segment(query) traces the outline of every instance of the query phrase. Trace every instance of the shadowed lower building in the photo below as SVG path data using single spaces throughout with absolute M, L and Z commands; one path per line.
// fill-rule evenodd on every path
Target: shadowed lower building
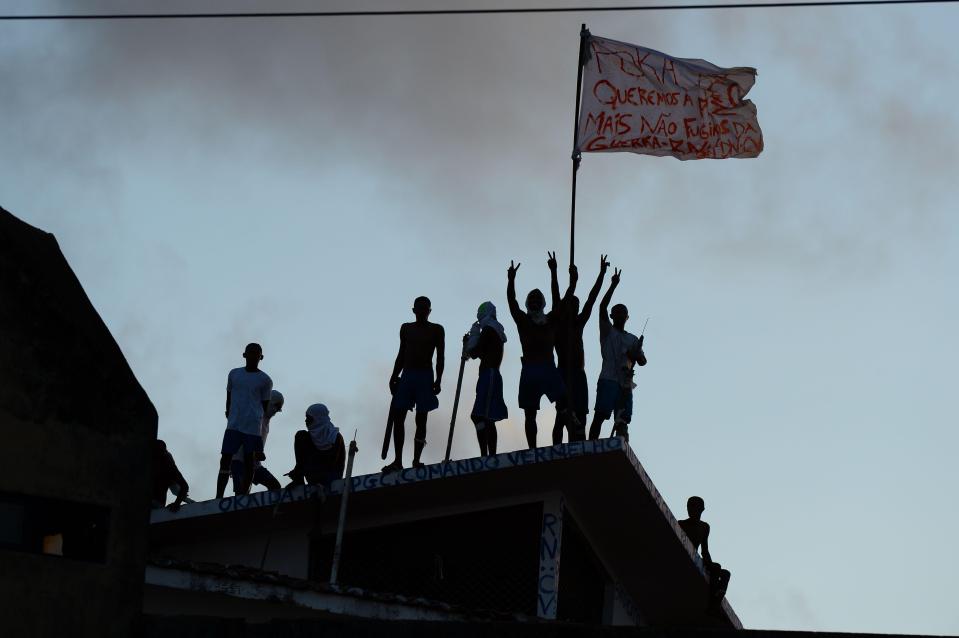
M 727 602 L 710 605 L 708 580 L 700 560 L 630 448 L 619 438 L 560 445 L 353 478 L 337 587 L 328 586 L 343 481 L 334 483 L 333 496 L 321 504 L 311 486 L 208 501 L 183 507 L 178 513 L 155 509 L 152 517 L 145 611 L 154 615 L 207 615 L 250 618 L 301 617 L 330 613 L 367 617 L 454 621 L 475 618 L 562 621 L 588 624 L 739 629 L 742 625 Z
M 139 620 L 149 502 L 150 446 L 156 435 L 157 414 L 61 252 L 53 236 L 24 223 L 0 207 L 0 439 L 6 444 L 0 477 L 0 598 L 6 611 L 1 632 L 4 636 L 129 636 Z

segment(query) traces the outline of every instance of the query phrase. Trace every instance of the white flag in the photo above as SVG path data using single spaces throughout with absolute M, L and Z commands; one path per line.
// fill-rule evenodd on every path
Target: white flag
M 647 48 L 589 35 L 587 47 L 589 57 L 584 68 L 581 114 L 578 126 L 579 152 L 625 151 L 660 156 L 672 156 L 681 160 L 698 159 L 749 158 L 758 156 L 764 147 L 754 104 L 744 98 L 755 82 L 756 70 L 748 67 L 721 68 L 703 60 L 675 58 Z

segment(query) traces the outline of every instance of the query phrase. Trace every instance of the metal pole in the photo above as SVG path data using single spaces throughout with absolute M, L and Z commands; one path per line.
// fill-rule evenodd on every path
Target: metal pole
M 572 160 L 573 164 L 572 169 L 571 221 L 570 226 L 570 265 L 575 264 L 575 218 L 577 174 L 581 158 L 581 154 L 578 147 L 578 128 L 579 124 L 583 69 L 586 57 L 586 48 L 589 32 L 583 23 L 581 27 L 576 90 L 574 124 L 573 147 Z
M 589 32 L 583 23 L 581 27 L 578 60 L 573 139 L 572 167 L 571 209 L 570 232 L 570 266 L 575 265 L 575 223 L 577 176 L 581 158 L 578 141 L 578 131 L 582 85 L 583 69 L 586 58 L 586 49 Z M 572 386 L 574 358 L 573 350 L 574 338 L 574 324 L 578 321 L 578 317 L 570 315 L 570 308 L 562 309 L 567 315 L 568 332 L 567 337 L 566 385 L 567 405 L 567 417 L 571 422 L 576 412 L 574 401 L 575 393 Z M 585 431 L 586 423 L 578 425 Z M 572 436 L 572 429 L 568 432 Z
M 350 444 L 346 473 L 341 501 L 341 504 L 337 529 L 329 585 L 336 585 L 339 565 L 341 557 L 342 540 L 345 524 L 348 498 L 351 488 L 351 483 L 353 463 L 355 455 L 358 450 L 356 443 L 356 431 L 354 437 Z
M 460 396 L 465 364 L 467 357 L 465 350 L 465 340 L 464 343 L 464 349 L 461 355 L 461 358 L 455 395 L 453 408 L 451 417 L 449 433 L 444 462 L 449 462 L 450 458 L 456 417 L 458 408 L 458 404 Z

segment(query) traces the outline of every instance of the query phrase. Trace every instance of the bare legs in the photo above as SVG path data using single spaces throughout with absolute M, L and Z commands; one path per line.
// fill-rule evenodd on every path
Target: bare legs
M 395 459 L 387 468 L 398 469 L 402 467 L 402 456 L 405 443 L 405 426 L 406 410 L 395 410 L 393 414 L 393 436 Z M 421 455 L 426 443 L 426 430 L 428 411 L 417 411 L 415 415 L 414 450 L 413 467 L 421 465 Z
M 217 483 L 217 487 L 216 498 L 220 499 L 223 498 L 226 486 L 230 476 L 230 466 L 232 458 L 232 454 L 221 454 L 220 465 Z M 252 479 L 252 472 L 244 471 L 241 485 L 238 494 L 248 494 Z M 244 454 L 244 468 L 252 468 L 254 458 L 253 454 Z

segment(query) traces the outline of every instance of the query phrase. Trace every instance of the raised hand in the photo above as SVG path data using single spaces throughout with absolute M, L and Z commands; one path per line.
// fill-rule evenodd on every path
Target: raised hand
M 508 269 L 508 280 L 514 280 L 517 272 L 521 264 L 522 263 L 516 263 L 515 266 L 512 259 L 510 265 Z
M 548 251 L 548 256 L 547 265 L 551 271 L 555 271 L 557 268 L 557 263 L 555 251 L 551 252 Z
M 641 348 L 643 347 L 644 339 L 644 335 L 640 335 L 639 339 L 638 340 L 639 347 Z
M 610 263 L 607 259 L 607 255 L 601 255 L 601 259 L 600 270 L 601 273 L 605 273 L 610 265 Z
M 575 281 L 578 280 L 578 270 L 576 266 L 574 265 L 570 265 L 569 270 L 569 276 L 571 281 Z
M 614 268 L 614 274 L 611 279 L 611 283 L 614 285 L 618 285 L 618 284 L 620 280 L 620 276 L 622 271 L 623 270 Z

